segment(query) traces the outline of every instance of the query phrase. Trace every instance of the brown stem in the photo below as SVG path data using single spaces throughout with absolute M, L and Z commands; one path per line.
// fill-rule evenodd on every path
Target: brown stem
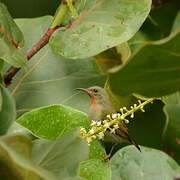
M 42 48 L 48 43 L 51 36 L 57 29 L 59 27 L 54 27 L 56 28 L 52 28 L 46 31 L 46 32 L 36 44 L 34 44 L 32 48 L 28 50 L 25 54 L 28 60 L 29 60 Z M 4 85 L 7 87 L 11 82 L 13 78 L 16 74 L 21 68 L 16 68 L 18 67 L 11 66 L 7 71 L 4 76 Z

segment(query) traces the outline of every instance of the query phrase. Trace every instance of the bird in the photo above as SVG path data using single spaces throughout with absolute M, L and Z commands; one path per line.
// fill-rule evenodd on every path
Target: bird
M 76 88 L 76 90 L 79 90 L 85 92 L 88 96 L 89 94 L 90 100 L 89 117 L 90 121 L 94 120 L 95 121 L 102 121 L 106 119 L 107 119 L 107 115 L 114 113 L 117 113 L 116 109 L 113 106 L 113 104 L 110 97 L 108 93 L 104 88 L 97 86 L 92 86 L 94 87 L 84 88 Z M 124 142 L 128 142 L 132 144 L 141 152 L 141 150 L 139 146 L 134 139 L 130 137 L 127 126 L 126 126 L 124 121 L 120 121 L 118 127 L 119 125 L 118 129 L 116 129 L 115 133 L 112 133 L 108 130 L 106 130 L 105 135 L 105 141 L 109 141 L 115 143 L 113 144 L 118 144 Z

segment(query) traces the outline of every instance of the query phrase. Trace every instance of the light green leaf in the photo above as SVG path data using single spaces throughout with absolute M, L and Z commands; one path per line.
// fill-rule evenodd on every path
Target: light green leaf
M 24 42 L 23 34 L 22 33 L 18 27 L 9 13 L 5 5 L 1 3 L 0 4 L 0 25 L 1 29 L 0 33 L 6 33 L 8 39 L 12 40 L 19 45 L 22 46 Z
M 177 92 L 175 93 L 165 97 L 163 97 L 163 102 L 165 103 L 164 110 L 166 117 L 166 122 L 163 133 L 163 137 L 164 139 L 165 145 L 169 150 L 169 151 L 173 153 L 175 160 L 176 158 L 179 163 L 180 161 L 180 147 L 179 149 L 180 141 L 180 128 L 179 126 L 180 122 L 179 118 L 180 114 L 180 92 Z
M 88 118 L 86 114 L 77 110 L 71 108 L 66 106 L 58 105 L 52 105 L 48 106 L 36 109 L 30 112 L 28 112 L 21 116 L 17 121 L 20 124 L 24 127 L 31 131 L 34 135 L 39 137 L 51 140 L 55 139 L 60 136 L 62 136 L 70 132 L 76 128 L 81 127 L 88 127 Z
M 179 28 L 180 30 L 180 9 L 177 14 L 176 18 L 173 24 L 172 30 L 170 31 L 174 32 L 178 30 Z
M 52 104 L 65 104 L 74 108 L 79 109 L 84 111 L 88 111 L 89 101 L 89 97 L 82 93 L 76 91 L 75 88 L 85 87 L 89 87 L 95 85 L 103 85 L 105 80 L 104 75 L 102 75 L 94 59 L 87 59 L 80 61 L 68 60 L 54 56 L 51 51 L 47 45 L 33 57 L 26 67 L 21 69 L 16 76 L 10 88 L 16 100 L 17 108 L 20 115 L 24 112 L 29 111 L 35 108 Z M 25 43 L 24 52 L 28 49 L 36 42 L 37 42 L 42 35 L 47 29 L 51 23 L 53 17 L 49 16 L 44 17 L 31 19 L 20 19 L 16 20 L 17 24 L 22 30 L 25 37 Z
M 78 177 L 72 177 L 74 178 L 69 178 L 63 180 L 86 180 L 84 178 Z
M 80 173 L 81 177 L 85 178 L 87 180 L 111 180 L 111 170 L 110 163 L 106 162 L 102 162 L 102 160 L 98 159 L 92 159 L 85 161 L 80 164 Z
M 171 132 L 171 134 L 180 138 L 180 127 L 178 126 L 180 123 L 179 114 L 180 116 L 180 104 L 166 104 L 164 108 L 164 110 L 166 114 L 167 122 L 166 127 L 168 127 Z
M 93 56 L 105 50 L 127 41 L 136 33 L 146 18 L 150 10 L 151 4 L 151 0 L 136 0 L 130 1 L 118 0 L 120 1 L 114 0 L 109 1 L 101 0 L 92 0 L 90 1 L 77 1 L 76 5 L 79 10 L 79 16 L 72 24 L 68 24 L 67 27 L 59 29 L 53 36 L 50 40 L 50 45 L 54 51 L 61 56 L 72 59 L 85 58 Z
M 27 137 L 20 135 L 10 136 L 5 136 L 0 139 L 0 175 L 1 179 L 30 179 L 37 180 L 42 179 L 47 180 L 52 179 L 50 180 L 55 180 L 55 178 L 52 174 L 45 170 L 37 166 L 31 162 L 31 142 Z
M 105 149 L 102 145 L 99 140 L 93 140 L 91 143 L 90 147 L 88 148 L 90 148 L 89 159 L 98 159 L 102 160 L 104 156 L 106 153 Z
M 176 92 L 176 93 L 171 94 L 168 96 L 164 96 L 162 99 L 165 104 L 180 105 L 180 92 Z
M 2 135 L 6 133 L 8 129 L 15 120 L 16 116 L 16 109 L 14 100 L 7 89 L 1 86 L 0 87 L 0 102 L 1 106 L 0 115 L 0 125 L 1 123 L 0 130 L 0 135 Z
M 62 180 L 68 178 L 76 177 L 77 175 L 78 166 L 80 162 L 87 159 L 88 155 L 88 146 L 86 142 L 79 137 L 77 136 L 80 135 L 76 132 L 74 132 L 66 136 L 60 138 L 54 141 L 40 140 L 36 140 L 34 141 L 33 150 L 33 161 L 38 165 L 43 168 L 48 170 L 55 175 L 59 180 L 61 179 Z
M 103 159 L 106 154 L 104 147 L 101 145 L 100 141 L 96 140 L 94 141 L 92 141 L 89 148 L 90 148 L 89 159 L 85 161 L 80 163 L 79 170 L 79 172 L 80 176 L 87 180 L 110 180 L 111 178 L 111 168 L 109 163 L 108 162 L 104 162 Z
M 180 80 L 179 72 L 180 64 L 179 58 L 180 46 L 176 46 L 180 41 L 180 31 L 176 31 L 167 38 L 157 41 L 146 43 L 144 45 L 139 51 L 134 54 L 129 61 L 126 62 L 122 68 L 120 68 L 118 72 L 112 72 L 110 79 L 110 83 L 112 88 L 115 93 L 122 95 L 127 95 L 133 93 L 137 93 L 146 96 L 150 97 L 155 96 L 157 97 L 172 93 L 180 89 L 180 83 L 178 83 Z
M 13 20 L 6 8 L 1 2 L 0 4 L 0 48 L 0 59 L 2 59 L 8 63 L 9 63 L 17 67 L 21 67 L 25 65 L 26 65 L 27 61 L 26 57 L 20 49 L 17 49 L 18 46 L 23 44 L 23 36 L 21 32 L 18 27 Z
M 0 36 L 0 59 L 1 59 L 12 65 L 16 67 L 21 67 L 26 65 L 27 61 L 26 57 L 25 56 L 21 50 L 20 49 L 16 49 L 16 48 L 9 44 L 10 43 L 2 40 L 1 39 L 1 33 Z
M 112 166 L 112 179 L 115 180 L 133 180 L 137 179 L 150 180 L 171 180 L 180 172 L 180 168 L 178 164 L 171 158 L 166 154 L 165 153 L 158 150 L 153 149 L 145 147 L 141 147 L 142 152 L 137 151 L 133 146 L 127 146 L 118 151 L 111 159 L 110 162 Z
M 19 124 L 15 122 L 14 122 L 8 130 L 6 134 L 7 135 L 14 135 L 12 134 L 19 135 L 17 134 L 22 135 L 23 135 L 27 137 L 32 140 L 37 139 L 36 137 L 32 135 L 30 131 L 29 131 L 25 128 L 23 127 Z

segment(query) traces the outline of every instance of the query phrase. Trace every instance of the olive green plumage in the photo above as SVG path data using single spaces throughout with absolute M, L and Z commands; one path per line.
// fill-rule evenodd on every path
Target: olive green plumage
M 85 92 L 90 96 L 91 102 L 89 113 L 89 117 L 90 121 L 92 120 L 101 121 L 107 119 L 106 116 L 109 114 L 115 113 L 117 112 L 115 108 L 114 108 L 111 100 L 106 90 L 98 86 L 94 86 L 86 89 L 84 88 L 79 88 L 77 89 Z M 129 136 L 128 129 L 125 124 L 123 120 L 119 123 L 119 127 L 115 132 L 115 134 L 109 133 L 111 132 L 107 130 L 105 133 L 105 140 L 110 141 L 116 143 L 120 143 L 124 141 L 127 141 L 131 143 L 136 146 L 139 151 L 140 151 L 140 148 L 136 142 Z

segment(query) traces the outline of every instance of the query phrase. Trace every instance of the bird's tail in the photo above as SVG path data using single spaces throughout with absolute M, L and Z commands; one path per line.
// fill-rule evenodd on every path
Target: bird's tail
M 141 153 L 141 150 L 137 142 L 128 135 L 128 139 Z
M 125 124 L 121 123 L 120 125 L 119 123 L 119 127 L 116 131 L 116 134 L 127 140 L 132 144 L 141 152 L 141 150 L 139 146 L 135 140 L 129 136 L 127 126 L 126 128 Z

